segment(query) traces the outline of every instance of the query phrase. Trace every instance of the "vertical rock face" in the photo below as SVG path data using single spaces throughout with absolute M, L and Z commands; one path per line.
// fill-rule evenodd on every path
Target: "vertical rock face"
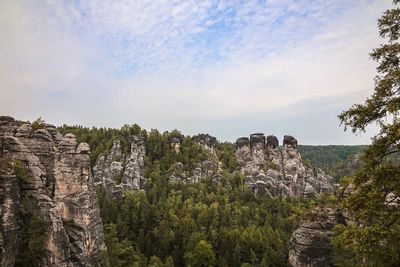
M 208 134 L 199 134 L 192 137 L 192 140 L 201 145 L 207 150 L 213 152 L 215 152 L 215 150 L 217 143 L 217 139 L 214 137 Z
M 125 156 L 122 152 L 120 141 L 116 138 L 113 142 L 113 145 L 109 154 L 107 155 L 100 155 L 97 159 L 96 164 L 93 168 L 94 181 L 96 185 L 101 185 L 105 187 L 110 193 L 115 194 L 119 194 L 122 190 L 122 186 L 120 186 L 121 178 L 124 170 L 124 166 Z
M 290 240 L 289 261 L 294 267 L 317 267 L 334 266 L 333 257 L 333 253 L 331 244 L 331 240 L 333 233 L 332 228 L 338 223 L 342 223 L 343 219 L 336 208 L 322 207 L 319 206 L 315 208 L 308 214 L 303 217 L 297 230 L 293 234 Z
M 113 141 L 113 145 L 109 154 L 105 156 L 103 155 L 99 156 L 93 169 L 94 179 L 96 183 L 104 186 L 107 190 L 109 192 L 115 195 L 121 195 L 124 190 L 138 190 L 145 187 L 147 181 L 144 177 L 144 157 L 146 152 L 145 145 L 143 138 L 136 136 L 132 136 L 130 142 L 130 152 L 127 156 L 123 153 L 120 140 L 116 139 Z
M 188 180 L 189 183 L 194 183 L 199 182 L 202 178 L 214 176 L 218 175 L 221 171 L 221 167 L 222 163 L 220 163 L 216 150 L 218 142 L 216 138 L 208 134 L 199 134 L 192 137 L 192 140 L 199 144 L 202 148 L 208 155 L 208 159 L 203 161 L 199 163 L 192 176 Z
M 30 124 L 17 124 L 13 118 L 1 116 L 0 121 L 0 171 L 0 205 L 1 219 L 0 258 L 2 266 L 13 266 L 24 249 L 22 242 L 22 234 L 26 229 L 26 212 L 38 219 L 43 227 L 42 237 L 44 250 L 41 254 L 39 265 L 44 266 L 101 266 L 100 254 L 106 250 L 96 195 L 93 189 L 89 157 L 89 149 L 87 144 L 80 144 L 77 149 L 74 135 L 68 134 L 63 137 L 58 133 L 52 125 L 41 125 L 40 129 L 32 129 Z M 16 172 L 17 165 L 24 173 L 23 177 Z
M 168 140 L 171 146 L 175 151 L 177 153 L 181 152 L 180 151 L 181 144 L 183 140 L 183 136 L 179 134 L 173 134 L 169 136 L 169 140 Z
M 253 188 L 256 194 L 264 194 L 276 196 L 298 196 L 307 197 L 318 196 L 322 193 L 327 192 L 333 192 L 333 178 L 327 175 L 319 169 L 309 167 L 305 166 L 297 149 L 297 140 L 291 136 L 284 136 L 283 147 L 279 148 L 279 142 L 276 137 L 271 135 L 266 138 L 262 133 L 251 134 L 250 139 L 244 137 L 237 139 L 236 144 L 237 145 L 236 156 L 241 173 L 246 176 L 246 183 Z
M 125 162 L 125 169 L 124 173 L 122 177 L 121 184 L 125 187 L 129 189 L 135 189 L 137 190 L 143 188 L 145 185 L 147 180 L 144 177 L 144 158 L 146 149 L 145 148 L 145 144 L 143 139 L 135 136 L 133 136 L 131 142 L 131 147 L 130 154 L 127 158 Z
M 270 135 L 267 138 L 267 148 L 273 149 L 277 149 L 279 145 L 279 142 L 276 136 Z

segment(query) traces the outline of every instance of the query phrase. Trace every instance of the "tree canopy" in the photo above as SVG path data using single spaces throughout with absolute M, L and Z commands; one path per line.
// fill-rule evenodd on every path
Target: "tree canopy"
M 395 0 L 393 8 L 386 11 L 378 21 L 379 35 L 384 39 L 384 43 L 372 51 L 371 58 L 378 62 L 377 72 L 373 94 L 362 104 L 353 105 L 349 110 L 343 112 L 339 117 L 345 129 L 350 128 L 354 133 L 366 131 L 366 127 L 371 124 L 376 123 L 380 129 L 379 133 L 373 137 L 371 145 L 366 149 L 362 158 L 362 165 L 352 178 L 354 189 L 351 195 L 343 200 L 342 206 L 349 210 L 358 223 L 353 225 L 336 227 L 337 233 L 334 242 L 338 250 L 338 265 L 389 266 L 400 266 L 400 206 L 396 203 L 400 194 L 400 164 L 392 155 L 400 155 L 400 70 L 399 66 L 400 60 L 400 9 L 397 5 L 400 1 Z

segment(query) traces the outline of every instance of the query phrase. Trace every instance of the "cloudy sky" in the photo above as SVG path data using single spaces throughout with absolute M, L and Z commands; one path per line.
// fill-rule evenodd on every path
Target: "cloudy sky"
M 376 23 L 383 11 L 391 6 L 390 0 L 274 0 L 264 1 L 242 0 L 213 1 L 99 0 L 72 1 L 50 0 L 0 0 L 0 114 L 11 115 L 18 119 L 33 120 L 40 116 L 55 125 L 72 124 L 119 127 L 126 123 L 137 123 L 146 129 L 157 128 L 161 130 L 180 129 L 184 134 L 211 133 L 221 140 L 231 140 L 256 132 L 277 135 L 281 139 L 284 134 L 294 135 L 303 144 L 368 144 L 373 128 L 366 134 L 356 136 L 344 132 L 337 119 L 339 113 L 354 103 L 362 102 L 372 92 L 376 63 L 370 60 L 368 53 L 380 43 Z

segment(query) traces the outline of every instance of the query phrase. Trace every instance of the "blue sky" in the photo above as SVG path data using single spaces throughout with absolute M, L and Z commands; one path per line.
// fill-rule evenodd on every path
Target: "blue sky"
M 0 5 L 0 113 L 31 121 L 39 116 L 54 124 L 74 124 L 119 127 L 126 123 L 137 123 L 148 129 L 170 130 L 176 128 L 189 135 L 207 131 L 221 140 L 231 140 L 257 132 L 275 134 L 281 139 L 284 134 L 293 134 L 302 144 L 357 144 L 368 143 L 375 128 L 360 136 L 344 133 L 337 119 L 337 115 L 352 104 L 362 102 L 372 91 L 376 64 L 369 59 L 368 53 L 381 42 L 375 22 L 392 3 L 388 0 L 333 0 L 207 1 L 114 1 L 108 0 L 68 1 L 2 0 Z

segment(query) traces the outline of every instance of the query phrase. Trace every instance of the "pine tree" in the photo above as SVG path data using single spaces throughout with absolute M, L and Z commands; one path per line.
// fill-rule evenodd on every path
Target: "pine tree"
M 338 260 L 344 262 L 351 259 L 352 265 L 375 266 L 400 266 L 400 205 L 396 204 L 400 195 L 400 166 L 397 160 L 400 153 L 400 70 L 399 66 L 400 60 L 400 10 L 397 6 L 400 0 L 394 0 L 394 8 L 386 11 L 378 21 L 379 34 L 387 42 L 371 52 L 371 58 L 379 63 L 375 80 L 375 86 L 373 94 L 362 104 L 353 105 L 350 109 L 339 115 L 342 124 L 354 132 L 364 132 L 368 125 L 375 123 L 380 127 L 379 133 L 372 138 L 372 143 L 366 150 L 362 159 L 362 165 L 353 178 L 354 189 L 352 195 L 343 200 L 342 205 L 350 211 L 360 224 L 354 225 L 337 227 L 337 235 L 334 239 L 334 243 L 338 249 Z

